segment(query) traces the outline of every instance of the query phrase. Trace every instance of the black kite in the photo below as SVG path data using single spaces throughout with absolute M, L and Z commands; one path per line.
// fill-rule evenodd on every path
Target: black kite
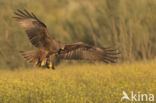
M 22 51 L 20 52 L 29 63 L 32 63 L 39 66 L 44 67 L 50 68 L 54 69 L 54 60 L 55 58 L 73 60 L 81 60 L 98 61 L 102 61 L 106 63 L 115 63 L 118 58 L 118 54 L 119 54 L 116 50 L 112 50 L 105 48 L 100 48 L 86 44 L 82 42 L 79 42 L 71 44 L 65 44 L 58 42 L 55 40 L 51 39 L 47 29 L 46 25 L 37 18 L 33 13 L 29 13 L 27 10 L 21 11 L 22 10 L 17 10 L 17 12 L 15 12 L 16 17 L 14 17 L 20 24 L 27 34 L 32 44 L 38 49 L 30 51 Z

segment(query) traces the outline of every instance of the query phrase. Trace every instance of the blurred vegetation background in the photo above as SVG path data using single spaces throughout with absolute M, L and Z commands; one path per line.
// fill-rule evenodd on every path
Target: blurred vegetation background
M 152 59 L 156 58 L 156 0 L 0 0 L 0 68 L 15 68 L 28 66 L 18 52 L 18 51 L 22 50 L 26 50 L 35 49 L 30 43 L 26 34 L 16 21 L 12 18 L 16 9 L 26 9 L 31 12 L 32 12 L 42 21 L 47 25 L 51 37 L 57 40 L 61 41 L 65 43 L 71 43 L 80 41 L 101 47 L 114 47 L 119 48 L 122 53 L 122 61 L 128 61 L 143 60 Z

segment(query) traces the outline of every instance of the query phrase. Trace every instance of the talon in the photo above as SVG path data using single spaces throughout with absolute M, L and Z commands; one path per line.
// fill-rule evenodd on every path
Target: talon
M 41 66 L 44 66 L 45 64 L 44 60 L 43 62 L 42 60 Z
M 41 62 L 41 66 L 45 66 L 46 62 L 46 59 Z
M 52 63 L 50 62 L 49 64 L 49 68 L 52 68 Z

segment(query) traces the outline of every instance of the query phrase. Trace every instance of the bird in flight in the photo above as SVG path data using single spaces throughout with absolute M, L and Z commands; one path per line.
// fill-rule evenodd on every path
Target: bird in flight
M 14 18 L 18 21 L 21 26 L 25 31 L 31 43 L 37 48 L 36 50 L 24 51 L 20 51 L 21 55 L 22 54 L 26 61 L 33 64 L 41 67 L 45 67 L 55 69 L 55 61 L 57 57 L 57 59 L 76 60 L 80 60 L 97 61 L 101 61 L 107 63 L 114 63 L 117 61 L 119 52 L 115 49 L 104 48 L 100 48 L 95 46 L 89 45 L 83 42 L 79 42 L 71 44 L 64 44 L 55 40 L 51 39 L 51 38 L 48 32 L 46 25 L 41 21 L 32 13 L 31 13 L 26 10 L 19 10 L 19 9 L 15 12 L 15 16 Z

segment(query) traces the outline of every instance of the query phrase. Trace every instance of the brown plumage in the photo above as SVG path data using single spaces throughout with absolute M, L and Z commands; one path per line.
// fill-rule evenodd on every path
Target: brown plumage
M 15 12 L 16 17 L 14 17 L 20 24 L 27 34 L 29 39 L 34 46 L 39 49 L 28 51 L 22 51 L 20 52 L 29 63 L 32 63 L 36 65 L 54 69 L 54 62 L 56 58 L 62 59 L 73 60 L 81 60 L 98 61 L 102 61 L 106 63 L 114 63 L 117 61 L 119 52 L 117 50 L 113 50 L 105 48 L 100 48 L 86 44 L 82 42 L 79 42 L 71 44 L 64 44 L 60 42 L 54 41 L 56 40 L 51 39 L 47 29 L 46 25 L 42 22 L 32 13 L 30 13 L 26 10 L 20 11 L 22 10 L 17 10 L 17 12 Z

